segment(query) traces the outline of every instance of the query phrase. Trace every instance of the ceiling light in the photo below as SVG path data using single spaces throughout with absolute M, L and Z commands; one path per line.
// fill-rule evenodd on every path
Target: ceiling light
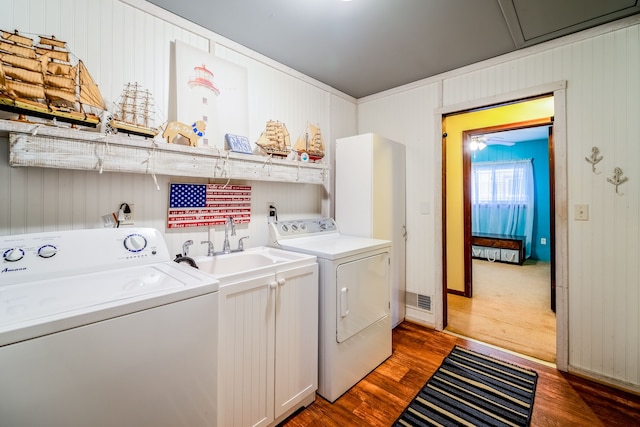
M 470 150 L 473 151 L 481 150 L 485 148 L 486 148 L 487 144 L 481 141 L 480 141 L 478 137 L 472 137 L 469 146 Z

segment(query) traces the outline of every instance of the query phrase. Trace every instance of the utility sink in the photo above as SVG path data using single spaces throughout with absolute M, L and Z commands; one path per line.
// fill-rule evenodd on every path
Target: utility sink
M 300 265 L 307 264 L 311 261 L 315 263 L 315 256 L 292 252 L 270 247 L 262 246 L 228 254 L 224 254 L 212 256 L 202 256 L 194 258 L 195 263 L 201 271 L 211 274 L 220 280 L 221 284 L 233 282 L 253 276 L 261 274 L 268 274 L 286 268 L 294 268 Z

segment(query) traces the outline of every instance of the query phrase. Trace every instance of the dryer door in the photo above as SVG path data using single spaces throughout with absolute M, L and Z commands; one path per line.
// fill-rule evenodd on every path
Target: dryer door
M 389 253 L 385 252 L 338 265 L 336 269 L 336 291 L 337 323 L 336 340 L 340 343 L 355 335 L 377 321 L 389 315 L 390 291 L 390 274 Z

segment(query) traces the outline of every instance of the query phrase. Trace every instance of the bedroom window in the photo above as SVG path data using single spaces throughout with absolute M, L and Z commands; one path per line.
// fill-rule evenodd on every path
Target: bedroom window
M 525 178 L 526 169 L 525 165 L 514 163 L 498 163 L 490 162 L 486 164 L 484 163 L 472 164 L 472 171 L 472 203 L 526 203 L 529 196 L 526 191 Z
M 473 162 L 471 168 L 472 233 L 526 236 L 525 254 L 530 257 L 533 228 L 534 202 L 534 185 L 532 159 L 503 162 Z

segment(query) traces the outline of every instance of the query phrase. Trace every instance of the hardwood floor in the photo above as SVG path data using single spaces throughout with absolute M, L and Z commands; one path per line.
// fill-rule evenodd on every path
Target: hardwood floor
M 556 315 L 550 308 L 550 263 L 527 261 L 523 266 L 500 263 L 494 263 L 474 259 L 472 264 L 473 274 L 473 298 L 467 298 L 459 295 L 447 294 L 448 318 L 447 331 L 483 342 L 488 343 L 542 360 L 555 363 L 556 357 Z
M 571 375 L 562 373 L 550 367 L 528 360 L 473 342 L 405 321 L 393 330 L 393 353 L 391 357 L 331 405 L 319 395 L 315 402 L 280 425 L 290 427 L 311 426 L 315 427 L 326 426 L 344 427 L 349 426 L 390 426 L 440 365 L 442 361 L 455 345 L 475 350 L 494 357 L 536 370 L 539 375 L 531 426 L 627 426 L 640 425 L 640 396 L 618 390 Z

